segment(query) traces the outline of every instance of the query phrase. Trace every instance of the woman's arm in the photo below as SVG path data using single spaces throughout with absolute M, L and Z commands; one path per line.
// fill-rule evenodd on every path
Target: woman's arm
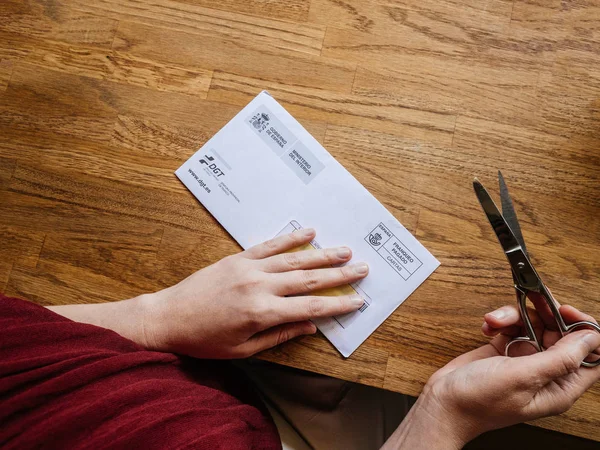
M 176 285 L 155 293 L 113 303 L 49 307 L 55 312 L 73 320 L 92 324 L 111 329 L 148 349 L 184 354 L 201 358 L 240 358 L 249 356 L 303 334 L 312 334 L 317 331 L 310 319 L 333 316 L 355 311 L 363 305 L 363 299 L 358 296 L 338 296 L 310 295 L 309 292 L 352 283 L 366 277 L 369 268 L 363 263 L 334 267 L 351 260 L 351 250 L 345 247 L 329 249 L 288 252 L 310 242 L 315 236 L 314 230 L 305 229 L 266 242 L 224 259 L 195 273 Z
M 150 326 L 147 322 L 149 316 L 148 309 L 160 293 L 143 295 L 131 299 L 107 303 L 52 306 L 46 307 L 56 313 L 77 322 L 91 324 L 112 330 L 143 347 L 148 348 L 154 347 L 148 343 L 147 333 Z

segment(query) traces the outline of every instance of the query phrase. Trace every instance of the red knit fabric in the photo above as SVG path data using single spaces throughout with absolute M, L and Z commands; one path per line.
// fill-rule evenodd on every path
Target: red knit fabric
M 0 447 L 5 449 L 54 448 L 169 449 L 184 448 L 207 449 L 280 449 L 281 445 L 277 431 L 268 413 L 254 394 L 243 375 L 227 363 L 183 358 L 170 354 L 147 351 L 110 330 L 69 320 L 38 305 L 0 295 Z

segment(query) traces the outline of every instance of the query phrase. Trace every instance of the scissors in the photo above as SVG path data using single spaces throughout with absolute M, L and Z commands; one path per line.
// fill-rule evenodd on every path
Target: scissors
M 525 329 L 526 336 L 518 337 L 508 342 L 505 348 L 505 355 L 509 357 L 509 349 L 516 343 L 526 343 L 534 347 L 536 351 L 540 352 L 544 349 L 534 330 L 531 320 L 529 316 L 526 303 L 528 294 L 543 299 L 551 312 L 559 332 L 563 336 L 581 328 L 592 329 L 600 332 L 600 325 L 590 321 L 581 321 L 567 325 L 559 312 L 559 305 L 534 268 L 529 258 L 513 204 L 503 177 L 499 170 L 498 174 L 502 209 L 501 213 L 485 188 L 476 178 L 473 182 L 475 193 L 502 247 L 511 267 L 520 315 Z M 593 362 L 582 361 L 582 366 L 593 367 L 600 365 L 600 358 Z

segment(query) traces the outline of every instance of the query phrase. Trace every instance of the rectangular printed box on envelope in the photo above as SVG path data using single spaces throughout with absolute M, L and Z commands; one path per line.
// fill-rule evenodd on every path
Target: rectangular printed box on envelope
M 353 252 L 353 262 L 366 261 L 370 268 L 369 276 L 359 282 L 322 295 L 357 293 L 366 301 L 360 310 L 343 316 L 314 320 L 315 324 L 342 354 L 348 357 L 440 264 L 400 223 L 278 103 L 264 90 L 176 171 L 176 175 L 244 249 L 284 233 L 305 227 L 315 228 L 318 232 L 312 247 L 349 246 Z

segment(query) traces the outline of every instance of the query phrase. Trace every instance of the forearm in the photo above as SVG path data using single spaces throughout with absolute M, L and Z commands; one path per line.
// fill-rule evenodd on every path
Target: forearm
M 146 294 L 131 299 L 113 302 L 96 304 L 88 304 L 53 306 L 47 308 L 62 316 L 77 322 L 86 323 L 102 327 L 113 331 L 145 348 L 154 349 L 153 337 L 149 336 L 148 309 L 154 294 Z
M 439 406 L 434 404 L 426 395 L 421 395 L 400 425 L 383 446 L 381 450 L 457 450 L 462 448 L 467 442 L 461 435 L 458 418 L 449 417 Z

